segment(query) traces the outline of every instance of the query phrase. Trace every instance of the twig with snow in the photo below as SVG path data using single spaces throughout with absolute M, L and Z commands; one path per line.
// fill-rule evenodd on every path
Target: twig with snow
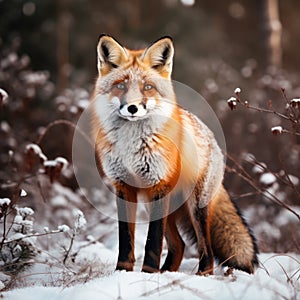
M 238 169 L 232 168 L 228 166 L 226 166 L 226 170 L 232 173 L 236 173 L 236 174 L 247 182 L 253 188 L 258 192 L 264 194 L 265 197 L 288 210 L 295 215 L 298 219 L 300 222 L 300 216 L 298 213 L 285 203 L 267 189 L 262 187 L 258 186 L 256 182 L 247 171 L 243 168 L 241 164 L 237 162 L 237 160 L 227 153 L 227 157 L 233 162 Z
M 76 236 L 79 232 L 86 224 L 86 220 L 83 213 L 78 209 L 77 209 L 73 212 L 75 219 L 74 226 L 72 234 L 70 237 L 70 243 L 63 260 L 63 264 L 65 265 L 68 258 L 69 258 Z
M 242 105 L 248 109 L 254 110 L 263 113 L 274 114 L 280 118 L 286 121 L 290 121 L 292 125 L 293 130 L 284 129 L 282 126 L 275 126 L 270 129 L 274 135 L 278 135 L 284 133 L 300 136 L 300 131 L 299 133 L 300 127 L 300 98 L 295 98 L 289 101 L 287 97 L 284 89 L 281 89 L 285 100 L 287 104 L 287 114 L 281 113 L 273 109 L 271 99 L 269 102 L 269 108 L 263 108 L 251 105 L 250 105 L 249 101 L 243 101 L 240 96 L 241 90 L 240 88 L 236 88 L 234 92 L 236 97 L 230 97 L 227 101 L 228 105 L 231 110 L 237 109 L 237 104 Z M 299 111 L 298 115 L 293 108 L 298 108 Z

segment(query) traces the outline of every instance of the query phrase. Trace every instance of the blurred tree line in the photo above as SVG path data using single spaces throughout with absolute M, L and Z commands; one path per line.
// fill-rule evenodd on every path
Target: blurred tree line
M 20 54 L 28 54 L 31 59 L 31 67 L 35 70 L 49 70 L 50 78 L 55 84 L 55 93 L 59 95 L 64 89 L 80 86 L 90 90 L 96 76 L 96 47 L 98 35 L 104 32 L 111 34 L 123 44 L 131 48 L 143 47 L 160 36 L 169 35 L 174 38 L 176 52 L 173 79 L 186 84 L 202 94 L 215 110 L 221 120 L 225 131 L 229 150 L 238 153 L 242 150 L 242 144 L 233 140 L 240 141 L 241 134 L 250 133 L 244 146 L 250 151 L 254 150 L 257 142 L 260 138 L 265 139 L 263 134 L 253 136 L 258 125 L 261 131 L 267 131 L 270 125 L 276 125 L 274 120 L 257 125 L 257 115 L 253 121 L 245 122 L 244 113 L 232 115 L 224 112 L 225 100 L 231 95 L 235 87 L 240 86 L 249 100 L 264 105 L 271 98 L 276 105 L 283 103 L 279 87 L 288 88 L 289 97 L 294 97 L 300 94 L 300 85 L 297 86 L 296 72 L 300 66 L 297 49 L 300 45 L 300 27 L 296 26 L 300 7 L 300 2 L 295 0 L 283 1 L 274 0 L 238 1 L 211 1 L 205 0 L 197 1 L 191 6 L 185 5 L 178 0 L 156 0 L 152 1 L 132 0 L 121 1 L 45 0 L 1 0 L 0 5 L 0 48 L 12 47 Z M 273 158 L 268 150 L 264 150 L 260 158 L 272 162 Z M 271 64 L 283 67 L 285 71 L 270 67 L 266 68 Z
M 122 43 L 131 47 L 139 48 L 163 35 L 170 35 L 174 38 L 176 49 L 176 67 L 174 77 L 198 88 L 197 82 L 203 79 L 194 76 L 193 72 L 189 72 L 191 62 L 195 63 L 201 59 L 216 57 L 223 59 L 230 65 L 240 69 L 247 58 L 254 58 L 260 66 L 265 67 L 270 57 L 270 52 L 266 52 L 265 40 L 270 26 L 275 30 L 282 25 L 276 21 L 278 16 L 282 24 L 283 32 L 282 46 L 283 50 L 283 64 L 285 68 L 297 70 L 300 66 L 297 49 L 300 43 L 300 29 L 297 25 L 300 4 L 297 0 L 281 1 L 276 0 L 236 1 L 212 1 L 206 0 L 196 1 L 193 6 L 185 6 L 178 0 L 156 0 L 152 1 L 134 0 L 117 1 L 49 0 L 1 0 L 0 5 L 0 26 L 1 48 L 16 42 L 20 44 L 19 52 L 30 54 L 32 61 L 32 66 L 37 69 L 48 69 L 51 73 L 52 78 L 59 83 L 58 88 L 62 89 L 72 84 L 86 84 L 91 82 L 96 73 L 95 62 L 95 48 L 99 34 L 105 32 L 114 36 Z M 280 12 L 276 17 L 276 10 Z M 275 20 L 267 20 L 271 17 Z

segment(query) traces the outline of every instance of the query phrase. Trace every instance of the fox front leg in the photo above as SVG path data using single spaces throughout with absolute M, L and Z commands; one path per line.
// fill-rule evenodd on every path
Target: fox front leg
M 135 224 L 137 195 L 135 190 L 123 184 L 116 187 L 117 194 L 117 202 L 118 220 L 119 242 L 119 252 L 117 265 L 115 270 L 120 270 L 133 271 L 134 261 L 135 263 L 134 248 Z
M 150 216 L 150 221 L 148 231 L 147 239 L 145 247 L 145 253 L 142 271 L 150 273 L 159 272 L 160 262 L 163 243 L 163 238 L 165 230 L 167 218 L 168 209 L 169 205 L 169 197 L 166 197 L 159 200 L 153 200 L 152 204 Z

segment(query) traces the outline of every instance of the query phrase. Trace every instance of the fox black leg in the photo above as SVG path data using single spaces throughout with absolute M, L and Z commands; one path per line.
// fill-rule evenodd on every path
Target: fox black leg
M 117 265 L 115 270 L 121 270 L 132 271 L 134 264 L 135 260 L 134 251 L 134 242 L 135 224 L 136 204 L 135 206 L 136 198 L 136 193 L 128 187 L 124 186 L 117 187 L 117 202 L 119 234 L 119 252 Z
M 199 266 L 197 274 L 202 275 L 213 274 L 213 264 L 214 262 L 209 230 L 210 230 L 208 223 L 208 207 L 206 206 L 202 208 L 197 207 L 195 214 L 195 218 L 198 229 L 199 230 L 195 230 L 197 235 L 197 240 L 199 256 Z
M 166 224 L 168 204 L 169 200 L 168 197 L 162 199 L 153 201 L 150 216 L 150 221 L 148 231 L 147 239 L 145 247 L 145 255 L 143 264 L 142 271 L 151 273 L 159 271 L 160 261 L 162 249 L 163 242 L 163 238 Z

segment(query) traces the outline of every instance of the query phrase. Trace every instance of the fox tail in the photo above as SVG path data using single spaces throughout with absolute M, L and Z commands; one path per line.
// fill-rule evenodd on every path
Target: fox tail
M 258 250 L 255 239 L 235 204 L 230 198 L 226 190 L 222 187 L 214 199 L 209 203 L 209 224 L 211 239 L 212 249 L 215 257 L 221 264 L 248 272 L 249 273 L 253 273 L 255 268 L 258 264 L 258 257 L 257 259 Z

